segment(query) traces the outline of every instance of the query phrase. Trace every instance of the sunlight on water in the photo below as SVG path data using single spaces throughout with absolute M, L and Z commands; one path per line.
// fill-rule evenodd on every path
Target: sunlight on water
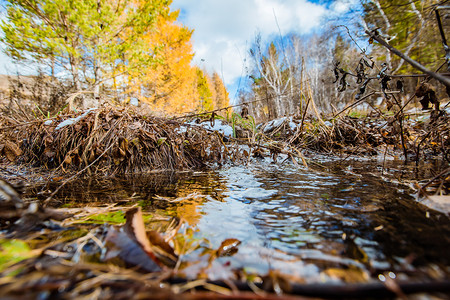
M 59 196 L 71 205 L 81 205 L 101 202 L 136 201 L 148 212 L 164 216 L 155 225 L 168 221 L 167 215 L 181 220 L 196 231 L 195 237 L 209 241 L 214 250 L 227 238 L 239 239 L 241 243 L 236 254 L 230 257 L 222 257 L 217 260 L 230 269 L 242 269 L 250 273 L 264 274 L 271 270 L 276 270 L 303 278 L 309 282 L 332 280 L 324 271 L 337 269 L 358 270 L 373 277 L 386 271 L 402 271 L 433 264 L 444 269 L 448 266 L 448 249 L 450 234 L 450 222 L 446 216 L 434 212 L 428 213 L 406 193 L 407 188 L 383 181 L 367 173 L 363 176 L 342 171 L 315 171 L 288 165 L 283 166 L 261 163 L 243 167 L 228 167 L 220 170 L 207 172 L 159 174 L 155 176 L 137 176 L 125 179 L 83 183 L 85 192 L 80 198 L 80 190 L 75 184 Z M 197 261 L 201 255 L 200 251 L 195 251 L 183 257 L 185 261 Z M 221 273 L 215 270 L 216 279 L 222 277 Z
M 442 227 L 435 224 L 436 220 L 426 219 L 425 214 L 413 201 L 411 196 L 399 193 L 398 188 L 372 177 L 348 176 L 310 171 L 293 167 L 279 168 L 279 166 L 258 165 L 247 167 L 233 167 L 217 172 L 220 191 L 224 196 L 223 202 L 213 201 L 204 203 L 199 209 L 203 215 L 197 225 L 202 236 L 208 239 L 217 247 L 223 239 L 233 237 L 239 239 L 243 242 L 238 253 L 233 258 L 227 259 L 237 267 L 256 269 L 259 273 L 266 272 L 270 269 L 276 269 L 316 281 L 320 280 L 319 271 L 329 268 L 355 267 L 365 270 L 373 269 L 388 270 L 405 267 L 400 264 L 401 259 L 395 258 L 424 252 L 427 242 L 438 246 L 434 259 L 446 261 L 448 259 L 444 247 L 440 246 L 438 232 L 449 233 L 448 220 L 443 219 Z M 430 231 L 426 233 L 416 227 L 421 221 Z M 426 238 L 427 233 L 433 235 L 437 240 Z M 402 220 L 402 224 L 396 224 L 395 217 Z M 415 242 L 418 238 L 423 245 L 418 246 Z M 411 238 L 407 234 L 417 235 Z

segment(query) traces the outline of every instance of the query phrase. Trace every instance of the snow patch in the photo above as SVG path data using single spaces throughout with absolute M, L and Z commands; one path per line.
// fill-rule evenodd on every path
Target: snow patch
M 222 120 L 215 120 L 214 125 L 215 126 L 211 126 L 211 122 L 205 122 L 198 124 L 193 121 L 187 124 L 194 126 L 200 126 L 208 130 L 213 131 L 217 131 L 221 133 L 225 136 L 232 137 L 233 135 L 233 128 L 229 125 L 223 123 Z M 180 130 L 182 130 L 181 128 L 180 126 Z
M 95 110 L 96 110 L 96 108 L 92 108 L 88 110 L 81 115 L 75 118 L 70 118 L 58 124 L 55 130 L 58 130 L 66 126 L 72 125 L 76 123 L 85 117 L 90 113 Z

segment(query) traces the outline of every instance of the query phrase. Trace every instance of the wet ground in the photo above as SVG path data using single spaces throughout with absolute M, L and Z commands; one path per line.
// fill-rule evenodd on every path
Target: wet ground
M 408 180 L 420 175 L 410 172 L 395 172 L 397 163 L 389 163 L 390 174 L 383 179 L 380 165 L 367 162 L 354 162 L 350 165 L 337 166 L 335 162 L 325 162 L 323 167 L 303 168 L 288 163 L 276 164 L 265 162 L 253 162 L 247 166 L 229 166 L 215 171 L 138 175 L 124 179 L 85 179 L 70 183 L 55 197 L 56 204 L 62 207 L 96 206 L 115 203 L 126 206 L 138 203 L 151 218 L 150 226 L 163 231 L 174 219 L 186 228 L 192 229 L 194 239 L 203 246 L 180 257 L 183 263 L 178 267 L 190 279 L 205 273 L 211 280 L 228 278 L 236 270 L 249 274 L 267 274 L 271 269 L 290 275 L 307 283 L 327 282 L 339 280 L 353 282 L 382 279 L 387 276 L 408 280 L 448 279 L 450 260 L 450 219 L 445 215 L 426 208 L 416 201 L 407 185 L 399 184 L 396 179 Z M 240 239 L 236 255 L 218 258 L 206 272 L 206 264 L 202 257 L 206 247 L 216 249 L 227 238 Z M 27 196 L 34 199 L 39 193 L 45 194 L 47 187 L 40 186 L 29 190 Z

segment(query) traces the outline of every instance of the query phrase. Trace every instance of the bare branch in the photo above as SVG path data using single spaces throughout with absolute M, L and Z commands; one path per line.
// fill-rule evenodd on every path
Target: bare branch
M 427 68 L 416 61 L 412 59 L 397 49 L 390 45 L 378 35 L 376 31 L 366 31 L 366 35 L 367 34 L 373 39 L 377 41 L 391 52 L 398 56 L 410 64 L 410 65 L 442 83 L 448 88 L 450 88 L 450 78 L 448 78 L 438 73 L 436 73 L 428 69 Z

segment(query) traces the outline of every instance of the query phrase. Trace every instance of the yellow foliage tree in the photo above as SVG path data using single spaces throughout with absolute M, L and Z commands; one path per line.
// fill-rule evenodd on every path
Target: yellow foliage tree
M 218 74 L 217 72 L 214 72 L 212 76 L 212 84 L 214 91 L 215 91 L 213 100 L 215 109 L 218 109 L 226 107 L 228 107 L 230 104 L 229 94 L 222 80 Z
M 133 93 L 142 101 L 146 102 L 153 111 L 171 114 L 186 112 L 195 110 L 198 98 L 196 86 L 196 69 L 190 65 L 194 54 L 190 40 L 193 31 L 184 26 L 177 24 L 176 22 L 179 12 L 177 11 L 159 17 L 156 26 L 157 30 L 148 33 L 145 38 L 148 45 L 158 45 L 155 55 L 157 63 L 145 70 L 143 74 L 130 74 L 133 79 L 129 92 Z
M 155 63 L 144 69 L 138 68 L 128 73 L 127 83 L 128 87 L 127 93 L 138 98 L 149 105 L 151 110 L 157 113 L 172 115 L 197 111 L 208 111 L 228 105 L 229 101 L 228 94 L 220 77 L 215 73 L 211 76 L 206 72 L 197 67 L 191 65 L 194 54 L 192 49 L 191 38 L 193 31 L 177 22 L 179 11 L 160 13 L 156 23 L 155 30 L 148 32 L 144 37 L 145 41 L 153 56 Z

